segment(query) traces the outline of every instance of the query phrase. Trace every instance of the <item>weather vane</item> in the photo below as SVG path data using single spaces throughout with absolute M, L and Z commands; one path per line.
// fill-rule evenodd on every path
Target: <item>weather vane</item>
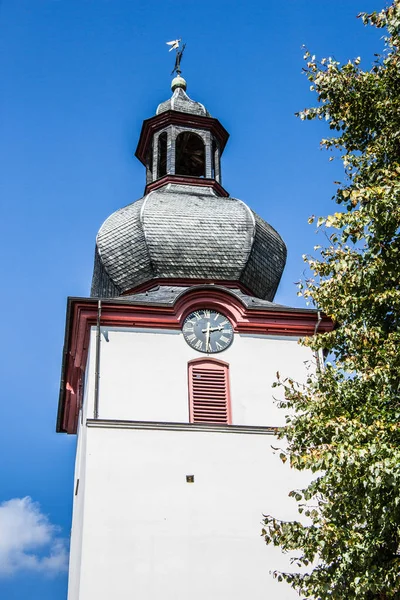
M 173 40 L 169 42 L 166 42 L 167 45 L 171 46 L 169 50 L 169 51 L 176 50 L 175 66 L 171 73 L 171 75 L 175 73 L 179 76 L 181 75 L 181 70 L 180 66 L 182 58 L 186 45 L 185 42 L 179 50 L 180 46 L 181 39 L 176 39 L 178 40 Z

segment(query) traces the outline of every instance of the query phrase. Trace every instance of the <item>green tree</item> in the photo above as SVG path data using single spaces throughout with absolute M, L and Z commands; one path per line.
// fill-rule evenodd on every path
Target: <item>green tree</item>
M 272 516 L 266 516 L 263 534 L 267 543 L 276 545 L 293 556 L 293 572 L 274 574 L 280 580 L 285 580 L 305 598 L 351 600 L 400 599 L 400 243 L 400 0 L 395 0 L 389 7 L 378 13 L 359 15 L 365 25 L 385 29 L 384 50 L 369 70 L 361 70 L 359 57 L 343 65 L 331 58 L 318 61 L 306 51 L 306 74 L 318 96 L 318 105 L 298 113 L 301 119 L 324 119 L 334 135 L 320 143 L 343 161 L 345 176 L 334 197 L 339 211 L 317 221 L 318 227 L 326 228 L 330 245 L 319 249 L 319 258 L 304 257 L 312 273 L 299 291 L 338 325 L 332 332 L 315 336 L 303 342 L 315 350 L 327 349 L 332 360 L 302 387 L 288 379 L 276 382 L 284 388 L 285 400 L 280 403 L 289 414 L 279 436 L 287 441 L 287 447 L 280 457 L 296 469 L 312 471 L 313 481 L 307 488 L 291 492 L 301 514 L 298 521 L 284 522 Z

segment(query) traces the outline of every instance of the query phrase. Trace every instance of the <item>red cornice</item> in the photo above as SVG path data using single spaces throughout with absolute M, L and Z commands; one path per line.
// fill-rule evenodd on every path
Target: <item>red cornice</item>
M 239 299 L 227 290 L 208 288 L 189 289 L 177 298 L 174 306 L 158 306 L 123 304 L 123 296 L 120 303 L 104 300 L 102 304 L 101 325 L 113 327 L 152 328 L 174 330 L 181 329 L 184 319 L 192 311 L 206 306 L 220 311 L 227 315 L 232 322 L 235 332 L 265 335 L 294 336 L 313 336 L 318 317 L 316 311 L 298 309 L 264 308 L 249 309 L 245 307 Z M 67 323 L 63 365 L 62 371 L 57 431 L 71 433 L 76 432 L 79 411 L 81 383 L 86 366 L 90 329 L 97 322 L 97 299 L 70 299 L 68 311 L 69 319 Z M 323 316 L 318 329 L 319 333 L 333 330 L 333 322 L 328 318 Z
M 201 187 L 211 187 L 220 196 L 225 197 L 229 197 L 229 194 L 216 180 L 204 178 L 169 174 L 151 183 L 146 185 L 144 194 L 146 194 L 153 190 L 158 189 L 169 183 L 184 185 L 189 185 Z
M 225 129 L 218 120 L 211 117 L 196 115 L 170 110 L 143 121 L 143 123 L 135 155 L 145 166 L 146 162 L 147 150 L 151 139 L 156 132 L 172 124 L 179 125 L 186 127 L 209 130 L 219 142 L 221 154 L 222 153 L 229 137 L 229 133 Z

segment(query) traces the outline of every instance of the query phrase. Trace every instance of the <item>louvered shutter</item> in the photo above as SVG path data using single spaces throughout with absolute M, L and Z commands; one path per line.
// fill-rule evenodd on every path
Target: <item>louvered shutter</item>
M 221 361 L 200 359 L 189 363 L 189 388 L 190 410 L 190 421 L 194 423 L 218 423 L 231 424 L 229 389 L 229 366 L 225 363 Z

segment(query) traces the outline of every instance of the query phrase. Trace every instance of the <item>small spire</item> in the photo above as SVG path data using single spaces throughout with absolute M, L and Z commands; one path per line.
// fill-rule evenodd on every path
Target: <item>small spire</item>
M 182 58 L 186 45 L 184 42 L 180 50 L 180 45 L 181 39 L 176 39 L 178 40 L 173 40 L 165 43 L 170 46 L 169 51 L 176 50 L 175 64 L 171 74 L 172 76 L 175 72 L 177 76 L 176 79 L 180 78 L 181 70 L 180 66 Z

